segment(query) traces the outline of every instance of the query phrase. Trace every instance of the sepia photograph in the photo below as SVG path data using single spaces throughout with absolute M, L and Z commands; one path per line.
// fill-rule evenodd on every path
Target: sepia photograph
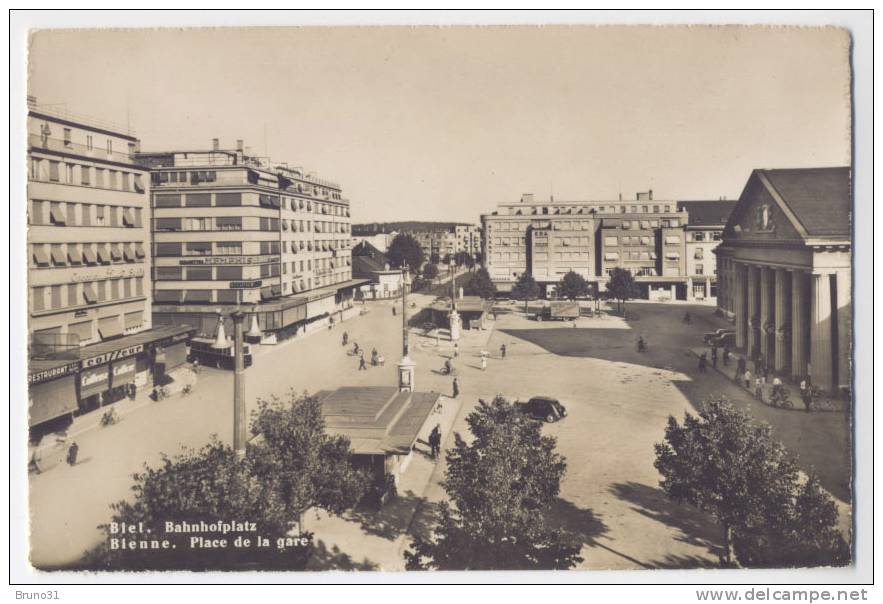
M 27 440 L 23 563 L 46 580 L 65 572 L 187 571 L 244 573 L 479 571 L 613 571 L 614 580 L 630 581 L 631 571 L 715 571 L 723 575 L 758 569 L 850 569 L 856 566 L 857 523 L 856 469 L 871 462 L 856 449 L 856 410 L 869 414 L 873 398 L 856 396 L 856 336 L 854 283 L 856 208 L 869 213 L 873 197 L 855 195 L 852 32 L 839 25 L 679 24 L 417 25 L 240 25 L 227 13 L 228 26 L 36 27 L 25 30 L 25 88 L 10 110 L 23 135 L 9 147 L 24 162 L 22 224 L 9 290 L 23 301 L 10 321 L 21 329 L 22 392 L 9 401 L 22 421 L 9 424 Z

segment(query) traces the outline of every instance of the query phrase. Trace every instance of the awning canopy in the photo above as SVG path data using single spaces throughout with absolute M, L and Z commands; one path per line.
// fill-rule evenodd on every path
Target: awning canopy
M 76 389 L 76 375 L 68 375 L 49 381 L 30 385 L 28 390 L 29 404 L 29 412 L 28 423 L 30 427 L 74 411 L 78 408 Z

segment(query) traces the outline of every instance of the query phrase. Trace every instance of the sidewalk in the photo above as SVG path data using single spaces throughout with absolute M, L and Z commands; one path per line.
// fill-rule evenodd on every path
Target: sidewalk
M 757 376 L 752 373 L 750 388 L 746 387 L 743 380 L 735 381 L 735 372 L 740 359 L 745 358 L 743 354 L 738 352 L 731 352 L 729 364 L 724 365 L 720 356 L 716 367 L 712 365 L 709 346 L 695 347 L 688 349 L 697 359 L 704 353 L 708 362 L 707 367 L 718 372 L 728 378 L 756 399 L 754 381 Z M 779 407 L 771 403 L 772 391 L 773 387 L 771 382 L 774 376 L 771 372 L 769 382 L 761 385 L 762 394 L 760 401 L 769 406 L 788 410 L 807 411 L 805 405 L 800 396 L 799 387 L 787 378 L 779 376 L 782 381 L 793 407 Z M 848 407 L 848 403 L 842 400 L 825 396 L 821 400 L 817 399 L 812 402 L 813 407 L 809 411 L 816 412 L 844 412 Z M 747 368 L 751 369 L 753 365 L 746 360 Z

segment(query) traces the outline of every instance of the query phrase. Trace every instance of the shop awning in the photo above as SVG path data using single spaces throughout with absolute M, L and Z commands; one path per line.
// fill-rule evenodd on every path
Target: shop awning
M 83 251 L 83 255 L 87 264 L 93 264 L 97 263 L 97 257 L 95 251 L 90 247 L 85 247 Z
M 119 244 L 111 244 L 111 258 L 116 261 L 120 260 L 122 259 L 122 255 Z
M 48 265 L 50 261 L 49 255 L 48 254 L 43 246 L 38 245 L 33 247 L 33 254 L 35 262 L 39 265 Z
M 97 257 L 99 262 L 103 264 L 109 264 L 111 260 L 107 250 L 105 246 L 99 245 L 97 249 Z
M 77 410 L 76 375 L 68 375 L 51 381 L 30 385 L 28 390 L 29 404 L 29 415 L 28 422 L 29 426 L 33 426 Z
M 127 244 L 123 244 L 123 253 L 126 261 L 135 261 L 136 259 L 134 248 L 133 244 L 129 243 L 125 243 Z
M 142 243 L 138 242 L 139 243 L 135 243 L 135 253 L 137 258 L 144 258 L 145 256 L 145 251 Z
M 112 385 L 114 388 L 121 385 L 132 382 L 134 380 L 136 372 L 136 361 L 134 357 L 131 357 L 123 360 L 114 362 L 111 367 L 112 377 Z
M 67 263 L 65 256 L 63 252 L 60 248 L 53 247 L 51 253 L 52 260 L 55 265 L 61 266 L 65 266 Z
M 83 286 L 83 294 L 85 299 L 87 303 L 92 304 L 97 302 L 97 297 L 94 288 L 92 284 L 87 282 Z
M 81 264 L 83 260 L 81 252 L 72 244 L 69 244 L 67 252 L 68 258 L 72 264 Z
M 50 208 L 51 219 L 53 223 L 63 225 L 66 223 L 66 218 L 60 206 L 53 204 Z
M 108 365 L 103 365 L 90 369 L 84 369 L 80 371 L 79 378 L 80 387 L 79 390 L 81 399 L 105 392 L 109 389 L 109 370 Z
M 103 319 L 99 319 L 98 330 L 103 340 L 121 335 L 123 331 L 120 320 L 116 317 L 113 317 L 107 320 Z

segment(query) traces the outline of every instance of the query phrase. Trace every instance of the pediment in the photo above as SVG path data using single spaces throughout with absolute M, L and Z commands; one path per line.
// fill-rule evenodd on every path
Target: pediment
M 775 198 L 755 171 L 750 178 L 724 230 L 724 239 L 779 240 L 793 241 L 804 238 L 789 216 L 790 213 L 781 201 Z

